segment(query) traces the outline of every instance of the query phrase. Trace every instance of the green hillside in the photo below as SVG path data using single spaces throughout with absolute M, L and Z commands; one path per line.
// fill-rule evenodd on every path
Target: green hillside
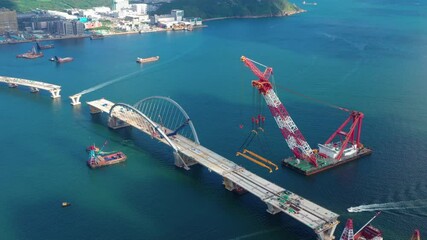
M 227 17 L 259 16 L 277 16 L 284 15 L 287 13 L 299 10 L 299 8 L 293 4 L 288 2 L 288 0 L 176 0 L 171 3 L 162 5 L 156 13 L 161 14 L 170 13 L 170 9 L 183 9 L 185 13 L 185 16 L 206 18 Z
M 105 6 L 112 7 L 112 0 L 0 0 L 0 7 L 5 7 L 14 10 L 18 12 L 24 12 L 29 11 L 36 8 L 54 10 L 63 10 L 63 9 L 76 7 L 77 8 L 90 8 L 96 6 Z

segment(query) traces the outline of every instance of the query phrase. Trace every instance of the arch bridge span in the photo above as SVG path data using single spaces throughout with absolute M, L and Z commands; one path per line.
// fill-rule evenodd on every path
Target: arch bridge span
M 296 194 L 262 178 L 214 152 L 200 145 L 194 126 L 187 114 L 182 107 L 170 98 L 156 96 L 141 100 L 133 106 L 125 103 L 114 103 L 105 99 L 88 102 L 92 114 L 104 112 L 109 114 L 108 126 L 114 129 L 131 126 L 149 135 L 153 138 L 171 147 L 174 151 L 175 165 L 186 169 L 195 164 L 200 164 L 223 177 L 223 184 L 227 190 L 240 192 L 247 191 L 261 199 L 267 206 L 267 212 L 274 214 L 282 212 L 302 223 L 312 229 L 320 240 L 334 240 L 334 231 L 339 222 L 338 215 Z

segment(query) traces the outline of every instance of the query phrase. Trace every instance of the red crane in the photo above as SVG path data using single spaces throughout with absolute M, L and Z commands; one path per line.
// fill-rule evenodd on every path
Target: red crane
M 267 67 L 243 56 L 240 58 L 244 63 L 259 79 L 252 81 L 252 86 L 258 89 L 260 94 L 263 96 L 285 140 L 289 147 L 297 158 L 309 161 L 312 164 L 317 167 L 318 166 L 316 158 L 314 155 L 313 151 L 283 105 L 273 89 L 272 85 L 268 78 L 273 74 L 273 70 L 271 67 Z M 265 71 L 263 73 L 255 64 L 261 65 L 265 67 Z
M 358 154 L 358 151 L 364 147 L 360 142 L 361 131 L 364 114 L 360 112 L 350 110 L 340 107 L 332 106 L 344 111 L 350 112 L 350 116 L 344 122 L 328 139 L 324 144 L 318 144 L 319 150 L 313 151 L 296 125 L 290 116 L 285 107 L 277 96 L 269 79 L 273 73 L 273 69 L 246 57 L 242 55 L 241 59 L 247 67 L 249 67 L 258 79 L 252 81 L 252 86 L 256 88 L 263 97 L 267 104 L 285 140 L 297 159 L 305 160 L 318 168 L 318 159 L 325 158 L 334 159 L 339 161 L 343 156 L 350 157 Z M 262 66 L 266 69 L 262 72 L 256 65 Z M 344 131 L 346 127 L 352 120 L 352 123 L 348 130 Z M 340 140 L 333 142 L 336 137 L 340 137 Z
M 420 240 L 421 239 L 420 235 L 420 231 L 417 229 L 415 229 L 413 234 L 411 238 L 411 240 Z

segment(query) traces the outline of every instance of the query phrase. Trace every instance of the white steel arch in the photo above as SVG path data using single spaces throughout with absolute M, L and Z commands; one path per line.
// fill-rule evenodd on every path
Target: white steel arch
M 183 108 L 176 102 L 172 99 L 168 97 L 158 96 L 150 96 L 152 97 L 148 97 L 137 102 L 134 106 L 136 109 L 140 110 L 141 113 L 143 113 L 143 107 L 144 103 L 148 102 L 152 100 L 165 100 L 165 101 L 170 103 L 178 109 L 186 120 L 191 130 L 194 140 L 195 143 L 200 144 L 197 133 L 193 124 L 189 116 Z
M 138 116 L 136 117 L 141 117 L 152 126 L 154 130 L 158 132 L 169 144 L 174 150 L 175 152 L 179 152 L 179 147 L 177 147 L 163 131 L 159 126 L 144 114 L 134 107 L 125 103 L 115 103 L 111 108 L 109 113 L 109 117 L 115 117 L 114 114 L 115 112 L 117 115 L 117 112 L 128 115 L 132 115 L 136 114 Z M 119 108 L 119 111 L 114 109 Z M 138 122 L 144 124 L 146 123 L 140 122 Z M 126 110 L 123 109 L 126 108 Z

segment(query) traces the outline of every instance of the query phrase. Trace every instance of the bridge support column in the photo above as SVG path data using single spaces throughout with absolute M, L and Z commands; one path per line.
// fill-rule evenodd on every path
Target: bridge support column
M 335 221 L 335 222 L 330 224 L 327 229 L 323 228 L 323 230 L 316 231 L 316 232 L 318 239 L 319 240 L 334 240 L 335 238 L 334 233 L 336 228 L 339 223 L 339 221 Z
M 115 117 L 109 117 L 108 122 L 108 126 L 113 129 L 116 129 L 125 127 L 129 126 L 128 124 Z
M 90 113 L 93 114 L 101 113 L 103 111 L 95 107 L 91 106 L 90 107 Z
M 198 162 L 191 158 L 183 155 L 178 152 L 173 152 L 174 156 L 175 162 L 174 162 L 177 167 L 183 168 L 187 170 L 191 169 L 188 167 L 197 164 Z
M 10 83 L 7 85 L 11 88 L 15 88 L 19 86 L 18 85 L 14 83 Z
M 225 188 L 230 191 L 232 191 L 236 190 L 236 184 L 232 181 L 225 177 L 224 178 L 223 183 Z
M 76 106 L 76 105 L 80 105 L 81 104 L 80 100 L 81 94 L 76 94 L 78 95 L 74 95 L 69 97 L 71 100 L 71 105 Z
M 30 90 L 32 93 L 36 93 L 39 92 L 39 89 L 35 87 L 31 87 Z
M 271 214 L 274 215 L 282 211 L 278 208 L 274 206 L 269 203 L 266 203 L 268 208 L 267 209 L 266 211 Z
M 60 93 L 61 89 L 52 89 L 54 90 L 49 90 L 50 94 L 51 92 L 51 97 L 55 99 L 56 98 L 60 97 Z

